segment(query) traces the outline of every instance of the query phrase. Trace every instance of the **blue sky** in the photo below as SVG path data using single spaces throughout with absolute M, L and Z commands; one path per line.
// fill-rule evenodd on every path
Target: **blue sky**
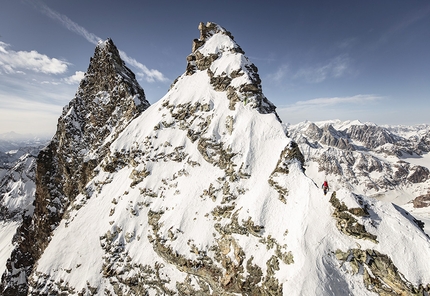
M 80 79 L 86 70 L 98 39 L 112 38 L 127 64 L 135 73 L 150 102 L 154 103 L 166 94 L 172 81 L 186 70 L 186 57 L 191 51 L 192 40 L 199 37 L 198 22 L 216 22 L 231 32 L 248 57 L 259 69 L 264 93 L 277 107 L 283 122 L 292 124 L 306 120 L 315 121 L 332 119 L 369 121 L 379 124 L 430 124 L 430 2 L 413 0 L 307 1 L 180 1 L 44 0 L 3 0 L 0 12 L 0 133 L 10 132 L 52 135 L 63 107 L 74 97 Z

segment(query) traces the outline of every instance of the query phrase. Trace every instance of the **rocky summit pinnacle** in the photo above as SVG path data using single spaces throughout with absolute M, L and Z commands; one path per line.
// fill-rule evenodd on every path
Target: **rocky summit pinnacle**
M 107 40 L 98 44 L 93 58 L 91 58 L 89 67 L 84 78 L 81 82 L 75 97 L 71 102 L 64 110 L 62 116 L 59 121 L 59 125 L 64 122 L 66 124 L 71 123 L 68 127 L 68 133 L 72 129 L 76 131 L 82 137 L 86 139 L 81 142 L 90 147 L 85 147 L 85 150 L 96 147 L 104 142 L 108 136 L 117 135 L 127 124 L 132 119 L 146 109 L 149 105 L 145 98 L 144 91 L 139 85 L 133 72 L 127 68 L 121 59 L 118 50 L 113 43 L 111 39 Z
M 23 224 L 18 230 L 18 246 L 12 253 L 10 263 L 2 279 L 1 287 L 4 295 L 14 295 L 25 294 L 27 290 L 27 283 L 26 279 L 30 273 L 33 265 L 42 254 L 49 242 L 52 231 L 57 227 L 64 215 L 67 208 L 77 195 L 84 192 L 85 185 L 94 174 L 94 170 L 109 145 L 128 124 L 134 118 L 145 110 L 149 105 L 145 98 L 144 91 L 139 85 L 133 72 L 127 68 L 121 58 L 118 50 L 110 38 L 97 45 L 85 76 L 82 80 L 74 98 L 63 110 L 62 114 L 58 121 L 56 133 L 47 147 L 40 152 L 37 160 L 35 208 L 33 217 L 26 217 Z
M 209 22 L 206 24 L 200 23 L 198 27 L 200 34 L 200 39 L 193 39 L 192 52 L 187 58 L 187 64 L 186 75 L 191 75 L 198 71 L 206 71 L 215 90 L 220 91 L 225 91 L 230 102 L 229 109 L 234 110 L 236 103 L 240 102 L 255 107 L 262 114 L 272 113 L 276 114 L 275 110 L 276 108 L 263 94 L 257 67 L 245 57 L 245 53 L 235 41 L 231 33 L 215 23 Z M 276 115 L 279 121 L 279 117 Z

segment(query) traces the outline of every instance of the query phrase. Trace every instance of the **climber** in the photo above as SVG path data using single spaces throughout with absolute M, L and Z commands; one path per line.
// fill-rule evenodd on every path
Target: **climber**
M 325 180 L 322 186 L 322 187 L 324 194 L 325 195 L 326 195 L 329 189 L 328 182 Z

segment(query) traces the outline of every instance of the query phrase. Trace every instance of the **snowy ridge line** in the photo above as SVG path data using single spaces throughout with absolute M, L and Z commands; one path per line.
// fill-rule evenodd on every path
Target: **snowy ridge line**
M 314 124 L 307 130 L 294 133 L 281 124 L 272 103 L 263 95 L 257 69 L 246 57 L 229 32 L 214 23 L 200 23 L 200 38 L 194 41 L 185 72 L 174 83 L 166 95 L 153 105 L 124 119 L 130 113 L 121 109 L 117 119 L 106 105 L 92 102 L 112 102 L 122 80 L 114 70 L 109 90 L 104 89 L 106 84 L 89 73 L 82 83 L 77 98 L 84 100 L 69 104 L 53 145 L 63 150 L 44 150 L 43 176 L 50 176 L 52 171 L 70 175 L 70 182 L 57 182 L 55 178 L 45 179 L 42 187 L 37 186 L 35 215 L 29 226 L 55 227 L 41 253 L 34 265 L 19 265 L 25 257 L 11 256 L 11 266 L 2 277 L 2 290 L 5 295 L 249 295 L 358 295 L 411 294 L 426 295 L 430 290 L 430 270 L 426 258 L 430 258 L 430 240 L 409 214 L 399 207 L 352 192 L 344 186 L 333 186 L 327 195 L 322 194 L 318 179 L 310 178 L 309 158 L 317 148 L 330 148 L 320 156 L 330 168 L 338 168 L 331 154 L 339 146 L 352 147 L 356 144 L 341 139 L 344 133 L 326 125 L 323 129 Z M 122 62 L 92 58 L 91 69 L 113 69 Z M 133 94 L 120 98 L 111 108 L 136 107 Z M 363 125 L 367 132 L 376 130 L 375 138 L 390 144 L 389 133 L 376 127 Z M 354 125 L 350 125 L 358 142 L 376 145 L 376 139 L 370 139 Z M 96 134 L 95 116 L 105 118 L 109 127 Z M 53 224 L 48 218 L 61 212 L 61 218 Z M 377 160 L 375 164 L 360 162 L 361 167 L 377 166 Z M 41 199 L 59 192 L 58 199 Z M 303 135 L 298 141 L 285 133 Z M 136 86 L 123 86 L 129 90 L 140 89 Z M 31 240 L 35 232 L 26 233 Z M 319 136 L 318 140 L 311 139 L 310 135 Z M 109 101 L 106 92 L 112 92 Z M 77 145 L 76 140 L 87 141 Z

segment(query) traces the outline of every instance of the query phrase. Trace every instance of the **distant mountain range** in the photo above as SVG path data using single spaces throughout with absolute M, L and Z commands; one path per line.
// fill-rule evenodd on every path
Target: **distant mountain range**
M 430 157 L 428 153 L 430 149 L 430 125 L 406 126 L 379 126 L 372 123 L 364 123 L 357 121 L 334 121 L 312 122 L 308 121 L 286 127 L 292 139 L 297 142 L 305 158 L 306 174 L 319 184 L 325 179 L 329 181 L 333 189 L 346 188 L 358 194 L 374 197 L 380 200 L 393 202 L 404 207 L 421 219 L 426 222 L 427 232 L 430 233 L 430 209 L 420 209 L 430 204 L 430 198 L 426 197 L 430 191 Z M 417 202 L 412 202 L 418 198 Z
M 5 154 L 7 154 L 11 156 L 21 149 L 26 148 L 39 147 L 47 144 L 50 139 L 46 137 L 40 137 L 29 134 L 23 135 L 25 134 L 19 134 L 12 132 L 0 134 L 0 157 Z
M 257 67 L 249 61 L 231 33 L 215 23 L 199 24 L 200 37 L 194 40 L 184 74 L 177 78 L 165 96 L 150 107 L 133 73 L 126 66 L 111 39 L 99 43 L 74 98 L 63 110 L 56 134 L 37 154 L 26 154 L 2 172 L 0 231 L 0 262 L 3 273 L 0 286 L 1 295 L 426 295 L 430 292 L 430 239 L 421 221 L 400 206 L 425 194 L 428 188 L 429 170 L 424 161 L 430 146 L 428 126 L 412 127 L 382 127 L 371 124 L 338 121 L 282 125 L 275 107 L 263 94 Z M 327 179 L 331 187 L 325 196 L 320 186 Z M 404 204 L 394 204 L 386 200 L 401 200 Z
M 295 125 L 289 125 L 287 129 L 291 138 L 297 142 L 305 156 L 307 166 L 309 166 L 308 174 L 317 180 L 326 177 L 337 183 L 342 187 L 348 187 L 361 194 L 372 195 L 386 194 L 390 190 L 406 190 L 415 184 L 427 184 L 430 172 L 428 166 L 430 162 L 426 159 L 426 155 L 430 150 L 430 127 L 426 125 L 409 127 L 403 126 L 380 126 L 370 123 L 362 123 L 358 121 L 326 121 L 324 122 L 305 122 Z M 414 198 L 415 192 L 409 192 L 409 196 L 404 198 L 408 199 Z

